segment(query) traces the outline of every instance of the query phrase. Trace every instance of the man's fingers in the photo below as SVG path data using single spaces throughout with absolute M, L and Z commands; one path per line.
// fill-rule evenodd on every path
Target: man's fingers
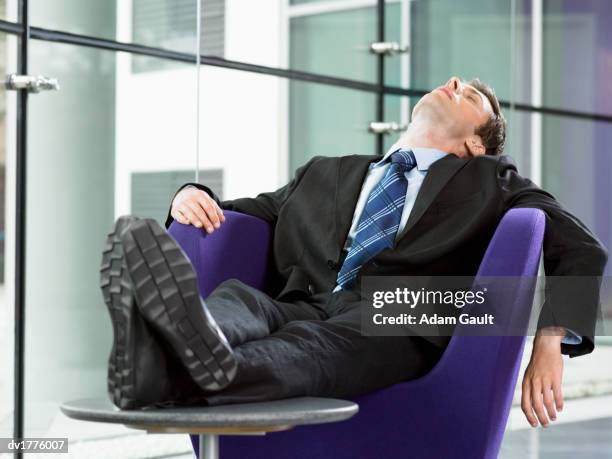
M 175 220 L 182 224 L 189 224 L 189 220 L 178 209 L 174 209 L 172 213 L 171 214 L 174 219 Z
M 542 392 L 542 384 L 540 380 L 534 379 L 531 384 L 531 400 L 533 408 L 539 421 L 542 426 L 546 427 L 549 421 L 545 413 L 544 408 Z
M 208 233 L 212 233 L 214 229 L 219 228 L 221 223 L 225 221 L 222 211 L 216 202 L 209 196 L 205 192 L 198 190 L 185 189 L 176 196 L 172 206 L 171 215 L 179 222 L 185 224 L 191 224 L 199 228 L 204 228 Z
M 563 397 L 562 392 L 561 381 L 560 379 L 557 379 L 553 380 L 552 386 L 554 397 L 556 407 L 558 411 L 562 411 L 563 409 Z
M 543 393 L 544 407 L 545 405 L 547 415 L 550 420 L 556 420 L 556 412 L 553 399 L 552 386 L 552 381 L 545 381 L 543 384 Z
M 187 219 L 187 224 L 191 224 L 197 227 L 201 227 L 202 226 L 198 216 L 194 212 L 189 206 L 184 203 L 177 206 L 177 211 L 181 213 Z
M 188 200 L 183 205 L 188 208 L 191 213 L 195 218 L 191 220 L 193 225 L 199 228 L 204 226 L 207 230 L 211 225 L 206 213 L 196 204 Z
M 528 378 L 524 378 L 522 386 L 522 393 L 521 406 L 522 410 L 526 417 L 529 423 L 533 426 L 537 426 L 537 421 L 535 416 L 533 412 L 533 408 L 531 402 L 531 386 Z
M 216 202 L 214 202 L 214 206 L 220 222 L 223 223 L 225 222 L 225 217 L 221 208 L 220 208 Z
M 200 194 L 197 199 L 197 204 L 206 214 L 210 227 L 210 232 L 212 232 L 213 228 L 219 228 L 220 224 L 219 217 L 215 208 L 216 204 L 213 199 L 205 195 Z

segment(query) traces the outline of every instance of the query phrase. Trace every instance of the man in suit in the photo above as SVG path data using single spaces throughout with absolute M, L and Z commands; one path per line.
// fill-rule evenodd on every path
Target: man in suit
M 474 276 L 495 228 L 507 210 L 517 207 L 537 207 L 546 213 L 544 263 L 547 276 L 585 276 L 594 279 L 579 308 L 556 308 L 554 294 L 547 306 L 554 314 L 541 314 L 530 362 L 523 379 L 523 410 L 530 424 L 546 426 L 561 408 L 562 353 L 574 357 L 594 350 L 594 328 L 599 295 L 597 277 L 602 275 L 608 254 L 595 236 L 549 194 L 518 174 L 510 158 L 501 155 L 505 139 L 505 121 L 493 90 L 476 79 L 466 83 L 455 77 L 423 97 L 413 109 L 411 126 L 384 157 L 360 155 L 312 158 L 280 189 L 250 198 L 220 201 L 213 191 L 201 184 L 186 184 L 174 197 L 166 223 L 191 224 L 211 233 L 224 225 L 223 210 L 233 210 L 263 218 L 274 226 L 272 279 L 267 294 L 232 279 L 221 284 L 204 300 L 200 299 L 194 270 L 174 241 L 155 221 L 123 217 L 109 236 L 102 267 L 102 287 L 115 329 L 115 341 L 109 364 L 109 391 L 118 407 L 132 408 L 149 404 L 217 404 L 260 401 L 303 395 L 338 397 L 351 397 L 424 375 L 436 364 L 448 343 L 449 336 L 363 336 L 361 332 L 360 283 L 362 276 Z

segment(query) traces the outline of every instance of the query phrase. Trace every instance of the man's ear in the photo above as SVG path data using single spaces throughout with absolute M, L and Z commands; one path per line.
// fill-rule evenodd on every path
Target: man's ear
M 473 134 L 466 139 L 465 144 L 466 148 L 472 156 L 485 155 L 486 149 L 483 144 L 481 137 L 475 134 Z

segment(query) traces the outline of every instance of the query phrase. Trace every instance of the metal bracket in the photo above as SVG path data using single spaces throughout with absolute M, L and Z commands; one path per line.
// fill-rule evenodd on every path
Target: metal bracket
M 50 78 L 43 76 L 32 76 L 28 75 L 8 74 L 4 83 L 6 90 L 25 90 L 31 93 L 38 93 L 42 91 L 49 91 L 51 90 L 56 91 L 60 89 L 59 81 L 55 78 Z
M 391 134 L 397 132 L 404 131 L 408 128 L 408 124 L 399 124 L 395 122 L 371 122 L 368 128 L 369 132 L 376 134 L 386 134 L 384 135 Z
M 396 42 L 375 42 L 370 44 L 370 52 L 375 54 L 392 55 L 409 52 L 409 46 L 403 46 Z

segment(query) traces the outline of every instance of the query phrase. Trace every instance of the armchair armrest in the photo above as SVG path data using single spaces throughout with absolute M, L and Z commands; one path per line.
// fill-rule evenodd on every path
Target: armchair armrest
M 198 276 L 198 283 L 202 297 L 206 297 L 222 282 L 231 278 L 238 279 L 251 286 L 263 290 L 265 286 L 268 263 L 268 256 L 271 245 L 272 229 L 269 223 L 259 218 L 231 211 L 224 211 L 225 221 L 220 228 L 209 235 L 203 230 L 190 225 L 184 225 L 174 221 L 168 229 L 169 234 L 174 238 L 190 260 Z

